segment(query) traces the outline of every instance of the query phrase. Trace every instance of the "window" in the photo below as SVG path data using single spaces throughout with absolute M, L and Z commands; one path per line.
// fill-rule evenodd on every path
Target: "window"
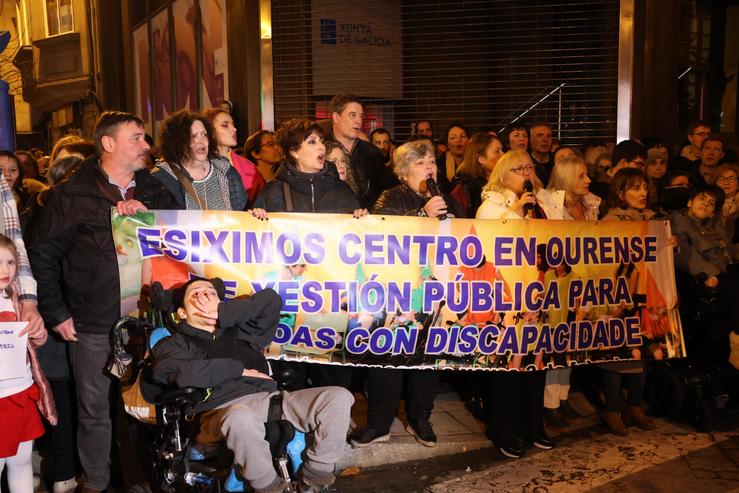
M 72 0 L 46 0 L 45 5 L 46 5 L 47 27 L 48 35 L 51 36 L 71 32 L 73 31 L 73 13 Z

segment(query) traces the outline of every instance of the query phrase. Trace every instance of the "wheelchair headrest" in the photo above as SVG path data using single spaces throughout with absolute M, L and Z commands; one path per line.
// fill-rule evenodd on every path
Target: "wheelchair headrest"
M 173 313 L 178 308 L 182 306 L 184 295 L 188 286 L 194 282 L 204 280 L 209 281 L 214 287 L 220 300 L 225 300 L 225 286 L 223 281 L 219 277 L 209 279 L 203 278 L 192 278 L 183 285 L 168 289 L 164 289 L 161 283 L 157 281 L 153 283 L 150 288 L 150 301 L 155 309 L 164 313 Z

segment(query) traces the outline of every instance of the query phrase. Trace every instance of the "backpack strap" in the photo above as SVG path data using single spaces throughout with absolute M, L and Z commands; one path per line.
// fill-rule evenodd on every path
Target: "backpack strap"
M 201 210 L 207 210 L 206 204 L 202 200 L 198 193 L 194 188 L 190 180 L 185 176 L 183 172 L 177 164 L 170 164 L 170 169 L 171 169 L 183 188 L 195 201 L 198 205 Z
M 293 212 L 294 208 L 290 188 L 287 182 L 283 180 L 283 192 L 285 200 L 286 208 L 286 212 Z

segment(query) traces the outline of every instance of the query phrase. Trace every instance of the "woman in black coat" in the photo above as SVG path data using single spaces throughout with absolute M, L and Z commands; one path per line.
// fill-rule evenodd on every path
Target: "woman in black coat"
M 421 444 L 431 447 L 436 445 L 437 439 L 429 420 L 437 390 L 439 374 L 432 370 L 408 370 L 377 368 L 370 368 L 367 373 L 368 418 L 367 426 L 350 436 L 350 442 L 355 448 L 389 440 L 390 429 L 402 392 L 404 376 L 408 378 L 406 405 L 407 424 L 406 428 Z M 452 217 L 463 217 L 463 213 L 455 202 L 449 200 L 435 190 L 429 191 L 429 179 L 436 181 L 437 168 L 432 145 L 428 140 L 418 140 L 404 144 L 395 151 L 395 172 L 401 184 L 383 192 L 375 204 L 372 214 L 399 215 L 437 218 Z
M 326 153 L 322 129 L 316 124 L 306 120 L 294 119 L 285 123 L 276 133 L 278 144 L 282 149 L 285 160 L 276 173 L 275 179 L 267 184 L 255 201 L 254 207 L 269 212 L 343 213 L 353 213 L 356 218 L 367 214 L 366 210 L 360 209 L 358 200 L 348 185 L 340 179 L 334 164 L 326 165 Z
M 358 200 L 351 188 L 344 181 L 340 180 L 336 167 L 327 161 L 322 129 L 314 122 L 298 119 L 292 119 L 281 126 L 275 135 L 286 159 L 276 173 L 275 179 L 266 184 L 254 202 L 252 214 L 261 219 L 266 219 L 268 212 L 333 213 L 351 213 L 357 218 L 367 215 L 367 209 L 360 209 Z M 282 384 L 291 390 L 303 388 L 307 385 L 307 378 L 309 368 L 314 386 L 323 386 L 334 385 L 350 388 L 353 374 L 352 368 L 329 365 L 308 365 L 304 363 L 282 362 L 273 362 Z M 301 269 L 301 265 L 287 267 Z

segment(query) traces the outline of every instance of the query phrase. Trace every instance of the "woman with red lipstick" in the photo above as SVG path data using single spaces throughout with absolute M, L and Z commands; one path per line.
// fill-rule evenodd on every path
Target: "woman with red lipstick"
M 285 159 L 275 176 L 275 180 L 268 183 L 255 201 L 254 206 L 270 212 L 353 213 L 358 217 L 366 214 L 366 210 L 360 209 L 358 201 L 348 184 L 340 179 L 336 167 L 327 163 L 323 130 L 313 122 L 294 118 L 282 125 L 276 133 L 277 141 L 282 150 Z
M 214 129 L 218 155 L 228 160 L 240 175 L 247 193 L 249 204 L 253 203 L 256 197 L 264 186 L 265 182 L 262 176 L 258 171 L 255 164 L 248 159 L 236 153 L 232 150 L 237 146 L 237 130 L 232 115 L 225 110 L 218 108 L 212 108 L 204 112 L 204 116 L 210 121 Z
M 242 211 L 246 208 L 248 197 L 240 175 L 227 159 L 220 156 L 214 130 L 209 120 L 203 116 L 184 110 L 172 115 L 165 120 L 160 136 L 160 146 L 164 161 L 158 162 L 151 174 L 161 181 L 175 197 L 181 209 L 192 210 L 213 210 Z

